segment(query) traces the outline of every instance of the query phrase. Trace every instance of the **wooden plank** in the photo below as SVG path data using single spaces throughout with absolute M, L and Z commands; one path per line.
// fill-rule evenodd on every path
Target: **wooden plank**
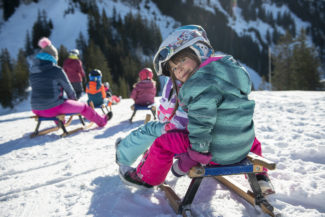
M 94 123 L 95 122 L 90 122 L 89 124 L 83 127 L 81 127 L 68 131 L 68 133 L 64 133 L 60 136 L 63 137 L 64 137 L 75 133 L 80 131 L 85 130 L 91 127 Z
M 33 133 L 30 135 L 30 138 L 33 138 L 37 136 L 44 135 L 48 133 L 56 131 L 60 129 L 59 127 L 54 127 L 46 129 L 45 129 L 38 132 L 37 134 Z
M 251 152 L 250 152 L 247 157 L 248 157 L 248 158 L 253 164 L 257 164 L 261 165 L 266 168 L 272 170 L 274 170 L 276 168 L 276 164 L 273 162 L 263 157 L 257 155 Z
M 252 195 L 247 189 L 240 185 L 236 183 L 235 185 L 232 180 L 228 177 L 222 176 L 216 176 L 215 178 L 221 183 L 225 185 L 227 187 L 232 190 L 248 202 L 252 205 L 255 206 L 255 199 Z
M 201 166 L 195 166 L 191 168 L 188 174 L 189 177 L 192 178 L 199 177 L 203 177 L 205 173 L 205 171 L 204 167 L 200 165 Z
M 159 186 L 160 189 L 164 191 L 167 198 L 171 206 L 174 210 L 176 214 L 178 214 L 180 203 L 181 205 L 181 200 L 177 194 L 174 191 L 171 187 L 165 184 L 163 184 Z
M 150 114 L 146 114 L 145 121 L 144 119 L 144 124 L 148 123 L 150 121 L 151 117 L 151 115 Z
M 248 190 L 239 184 L 238 183 L 234 184 L 234 181 L 231 180 L 231 178 L 223 176 L 216 176 L 215 178 L 221 183 L 225 185 L 225 186 L 233 191 L 248 202 L 253 206 L 255 206 L 255 198 L 253 192 L 252 192 L 249 190 Z M 282 215 L 278 212 L 268 210 L 264 204 L 261 204 L 260 207 L 264 213 L 265 213 L 273 217 L 278 217 Z

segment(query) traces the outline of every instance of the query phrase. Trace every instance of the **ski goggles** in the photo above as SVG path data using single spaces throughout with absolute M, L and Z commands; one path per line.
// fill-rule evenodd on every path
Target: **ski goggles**
M 157 76 L 164 75 L 169 76 L 169 72 L 163 69 L 165 67 L 162 64 L 166 62 L 170 57 L 172 53 L 170 47 L 162 47 L 157 53 L 154 58 L 154 68 L 157 74 Z

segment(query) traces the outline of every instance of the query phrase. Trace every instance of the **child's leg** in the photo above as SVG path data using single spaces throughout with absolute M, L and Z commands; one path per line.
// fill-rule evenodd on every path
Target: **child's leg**
M 119 143 L 116 150 L 117 160 L 119 163 L 127 166 L 131 166 L 135 162 L 139 156 L 145 152 L 154 141 L 158 137 L 162 135 L 162 129 L 165 124 L 157 122 L 149 122 L 146 124 L 141 126 L 137 129 L 133 131 Z
M 86 104 L 85 103 L 72 100 L 66 100 L 63 104 L 47 110 L 37 111 L 38 114 L 45 117 L 52 117 L 60 114 L 75 113 L 79 113 L 87 119 L 94 122 L 99 126 L 104 126 L 107 122 L 107 120 L 105 116 L 103 116 L 99 115 L 96 111 Z
M 140 163 L 137 168 L 137 174 L 142 180 L 148 184 L 153 185 L 158 185 L 162 183 L 165 179 L 173 163 L 173 158 L 175 154 L 185 153 L 190 144 L 188 138 L 188 134 L 181 132 L 171 132 L 162 135 L 155 140 L 153 144 Z
M 59 113 L 58 114 L 57 110 L 60 105 L 55 107 L 54 107 L 50 109 L 44 110 L 32 110 L 32 112 L 38 116 L 43 117 L 54 117 L 58 115 Z M 58 121 L 54 121 L 56 125 L 58 125 Z
M 262 151 L 261 144 L 256 137 L 255 137 L 252 147 L 250 151 L 260 156 L 262 156 Z M 265 168 L 262 169 L 266 172 L 269 171 Z
M 257 139 L 256 137 L 255 137 L 252 147 L 250 151 L 260 156 L 262 156 L 262 151 L 261 144 Z

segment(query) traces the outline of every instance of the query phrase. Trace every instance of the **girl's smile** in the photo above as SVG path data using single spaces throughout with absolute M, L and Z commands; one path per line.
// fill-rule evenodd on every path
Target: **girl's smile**
M 169 66 L 171 70 L 170 70 L 175 76 L 178 80 L 184 83 L 189 77 L 192 72 L 196 69 L 198 65 L 195 61 L 188 57 L 184 57 L 177 63 L 176 64 L 171 61 L 169 61 Z

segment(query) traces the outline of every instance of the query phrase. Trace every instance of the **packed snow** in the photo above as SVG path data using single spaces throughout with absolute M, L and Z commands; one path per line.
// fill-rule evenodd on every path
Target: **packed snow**
M 138 216 L 145 217 L 172 217 L 177 215 L 169 205 L 163 192 L 157 189 L 149 190 L 139 190 L 134 187 L 126 186 L 119 178 L 115 161 L 114 142 L 119 137 L 124 137 L 143 123 L 147 111 L 139 111 L 134 118 L 134 122 L 130 124 L 128 120 L 132 113 L 130 107 L 132 103 L 132 99 L 124 99 L 117 105 L 113 105 L 113 118 L 104 128 L 94 127 L 60 139 L 61 131 L 53 132 L 49 134 L 31 139 L 29 136 L 33 131 L 37 123 L 31 118 L 32 114 L 28 100 L 18 105 L 14 110 L 0 109 L 0 125 L 1 129 L 0 138 L 0 217 L 27 217 L 64 216 L 79 217 L 83 216 L 104 217 Z M 254 118 L 257 138 L 261 141 L 265 157 L 277 163 L 277 169 L 269 172 L 270 177 L 277 193 L 269 197 L 269 201 L 285 216 L 325 217 L 325 130 L 325 92 L 316 92 L 290 91 L 284 92 L 256 91 L 251 94 L 251 98 L 256 101 L 256 110 Z M 192 204 L 193 212 L 198 216 L 228 217 L 247 216 L 267 216 L 211 178 L 205 178 Z M 183 197 L 190 180 L 188 177 L 178 178 L 168 173 L 167 181 L 175 190 L 179 196 Z M 235 176 L 237 181 L 248 187 L 244 176 Z M 72 129 L 81 125 L 76 118 L 67 129 Z M 53 125 L 53 123 L 48 122 L 41 125 L 42 129 Z M 80 100 L 87 100 L 85 96 Z M 160 101 L 157 96 L 156 102 Z

